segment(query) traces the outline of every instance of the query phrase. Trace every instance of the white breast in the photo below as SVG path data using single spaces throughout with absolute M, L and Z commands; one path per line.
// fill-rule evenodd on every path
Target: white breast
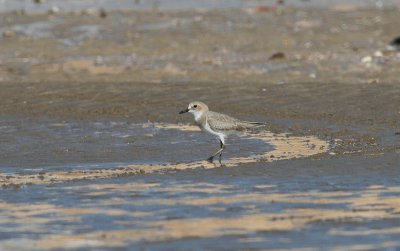
M 209 125 L 207 121 L 206 122 L 204 128 L 205 131 L 211 134 L 216 136 L 221 140 L 223 144 L 225 144 L 225 140 L 226 134 L 225 134 L 221 132 L 217 132 L 212 130 Z

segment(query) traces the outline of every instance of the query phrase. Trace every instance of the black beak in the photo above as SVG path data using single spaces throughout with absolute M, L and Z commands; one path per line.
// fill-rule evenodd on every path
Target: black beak
M 189 110 L 187 107 L 186 109 L 179 112 L 179 114 L 187 113 Z

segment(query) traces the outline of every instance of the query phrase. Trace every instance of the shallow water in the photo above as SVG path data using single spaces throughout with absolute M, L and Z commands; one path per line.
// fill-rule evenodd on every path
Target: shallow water
M 126 121 L 65 121 L 37 118 L 2 117 L 1 137 L 8 142 L 1 151 L 18 155 L 2 160 L 9 165 L 2 165 L 8 174 L 1 176 L 2 190 L 0 197 L 0 247 L 4 250 L 83 250 L 147 249 L 156 250 L 175 249 L 179 250 L 230 249 L 287 249 L 291 248 L 308 249 L 324 248 L 330 250 L 391 249 L 399 246 L 400 203 L 399 170 L 395 165 L 399 160 L 399 153 L 389 153 L 347 157 L 343 155 L 332 159 L 325 157 L 290 159 L 291 151 L 302 149 L 304 155 L 335 150 L 329 142 L 316 143 L 316 138 L 286 134 L 257 132 L 240 138 L 233 138 L 223 159 L 227 167 L 196 162 L 217 141 L 197 131 L 195 126 L 184 124 L 130 123 Z M 275 159 L 256 159 L 262 153 L 275 153 Z M 111 163 L 128 155 L 127 163 Z M 280 160 L 278 154 L 280 150 L 289 160 Z M 70 151 L 51 151 L 64 146 Z M 48 163 L 65 163 L 54 167 Z M 327 144 L 325 149 L 317 144 Z M 161 164 L 154 163 L 156 158 Z M 11 151 L 18 148 L 20 152 Z
M 128 122 L 102 121 L 89 122 L 85 121 L 56 121 L 25 118 L 0 118 L 0 140 L 4 143 L 0 147 L 3 156 L 0 161 L 0 166 L 19 172 L 26 169 L 44 168 L 57 166 L 67 168 L 73 166 L 79 167 L 87 165 L 92 166 L 104 165 L 104 167 L 125 164 L 150 164 L 193 161 L 202 160 L 219 147 L 218 141 L 214 138 L 199 131 L 182 133 L 177 129 L 164 128 L 152 123 L 137 124 Z M 238 157 L 270 151 L 273 147 L 255 138 L 246 140 L 233 136 L 229 143 L 229 151 L 225 151 L 227 158 L 234 156 Z M 245 142 L 245 146 L 240 146 Z
M 157 123 L 134 124 L 123 122 L 65 122 L 57 123 L 41 120 L 3 118 L 1 140 L 6 143 L 1 150 L 4 154 L 1 159 L 4 174 L 0 174 L 0 185 L 5 186 L 22 186 L 28 184 L 49 184 L 70 181 L 95 179 L 129 175 L 202 168 L 217 168 L 221 164 L 209 163 L 205 160 L 211 153 L 205 154 L 208 135 L 202 133 L 197 126 L 178 124 Z M 333 150 L 334 145 L 326 141 L 313 137 L 296 137 L 289 134 L 276 134 L 269 132 L 264 128 L 258 128 L 257 132 L 248 132 L 240 138 L 229 137 L 227 148 L 224 152 L 224 167 L 231 167 L 247 163 L 266 162 L 310 156 Z
M 104 250 L 142 248 L 154 250 L 176 249 L 180 250 L 229 249 L 262 249 L 266 247 L 275 249 L 302 248 L 322 248 L 331 250 L 383 249 L 398 248 L 400 234 L 398 213 L 400 212 L 398 178 L 385 171 L 376 177 L 376 171 L 368 170 L 357 176 L 346 172 L 335 173 L 329 168 L 318 168 L 324 161 L 304 164 L 243 166 L 238 168 L 181 171 L 183 172 L 124 177 L 112 179 L 65 183 L 49 186 L 31 186 L 27 189 L 6 189 L 0 196 L 0 208 L 2 212 L 0 245 L 4 249 L 35 250 L 54 250 L 63 249 L 76 250 L 99 249 Z M 342 164 L 331 166 L 338 171 L 352 166 Z M 298 168 L 297 174 L 293 169 L 294 165 Z

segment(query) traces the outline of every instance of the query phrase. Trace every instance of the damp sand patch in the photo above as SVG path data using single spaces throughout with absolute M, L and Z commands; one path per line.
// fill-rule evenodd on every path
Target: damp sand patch
M 84 196 L 81 203 L 75 203 L 68 206 L 44 202 L 39 204 L 7 202 L 0 200 L 0 206 L 3 216 L 0 220 L 0 229 L 4 232 L 9 231 L 9 226 L 13 225 L 13 231 L 25 232 L 29 231 L 32 235 L 14 236 L 8 240 L 0 240 L 0 249 L 41 250 L 92 248 L 109 248 L 126 247 L 142 242 L 158 242 L 180 240 L 191 238 L 212 238 L 236 235 L 240 238 L 259 234 L 261 239 L 266 232 L 297 231 L 307 228 L 314 224 L 329 224 L 329 234 L 333 236 L 346 237 L 360 237 L 372 234 L 387 236 L 400 233 L 400 229 L 396 226 L 384 228 L 343 228 L 340 224 L 358 224 L 380 220 L 398 220 L 400 205 L 398 197 L 400 186 L 370 186 L 358 191 L 320 191 L 277 193 L 272 190 L 267 193 L 232 193 L 226 194 L 225 190 L 233 185 L 226 185 L 207 183 L 186 184 L 182 183 L 172 183 L 170 187 L 165 187 L 160 183 L 138 183 L 125 184 L 94 184 L 79 186 L 64 187 L 65 191 L 71 189 L 83 191 L 79 196 Z M 201 206 L 204 210 L 220 208 L 225 210 L 218 213 L 213 212 L 205 217 L 197 217 L 166 218 L 170 209 L 191 206 Z M 143 197 L 140 202 L 141 207 L 134 210 L 126 206 L 133 203 L 130 197 L 119 196 L 115 201 L 115 191 L 131 191 L 148 189 L 153 196 Z M 88 231 L 77 231 L 77 227 L 82 225 L 89 226 L 93 223 L 88 216 L 95 214 L 101 216 L 108 224 L 100 229 L 96 226 Z M 96 191 L 108 192 L 110 197 L 88 200 L 86 196 Z M 229 209 L 238 205 L 247 206 L 237 215 L 225 214 Z M 201 204 L 193 194 L 201 189 L 207 194 Z M 161 199 L 153 194 L 161 189 L 174 199 L 167 198 Z M 49 231 L 49 226 L 68 223 L 62 230 Z M 265 210 L 277 202 L 284 206 L 279 211 Z M 173 197 L 177 192 L 187 192 L 187 196 Z M 340 250 L 359 250 L 336 244 L 341 246 Z M 362 249 L 383 249 L 370 247 Z M 119 228 L 109 228 L 109 224 Z M 396 240 L 397 247 L 400 242 Z M 31 237 L 37 234 L 37 238 Z M 226 216 L 217 217 L 222 214 Z
M 210 163 L 205 160 L 180 163 L 134 164 L 117 166 L 114 168 L 104 168 L 62 171 L 39 172 L 34 174 L 20 174 L 0 173 L 0 185 L 5 186 L 17 186 L 33 184 L 51 184 L 69 181 L 86 180 L 91 180 L 103 178 L 111 178 L 113 177 L 176 171 L 200 168 L 208 169 L 217 168 L 221 168 L 219 164 L 214 163 Z M 249 134 L 244 137 L 243 144 L 246 144 L 246 139 L 260 141 L 266 145 L 272 146 L 271 150 L 259 153 L 249 153 L 249 156 L 227 158 L 223 160 L 224 167 L 234 167 L 239 165 L 260 162 L 268 162 L 307 157 L 329 151 L 330 145 L 328 141 L 320 139 L 315 136 L 295 136 L 285 133 L 278 134 L 267 131 L 262 131 L 255 134 Z M 143 124 L 144 127 L 152 126 L 158 129 L 165 130 L 174 130 L 180 133 L 191 131 L 200 131 L 197 127 L 192 125 L 176 124 Z

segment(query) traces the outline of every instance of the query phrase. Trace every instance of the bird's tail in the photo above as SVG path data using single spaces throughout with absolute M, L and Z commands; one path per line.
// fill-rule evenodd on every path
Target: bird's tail
M 245 121 L 241 121 L 240 123 L 240 127 L 241 126 L 247 129 L 259 127 L 267 125 L 265 124 L 267 123 L 259 122 L 253 122 Z

